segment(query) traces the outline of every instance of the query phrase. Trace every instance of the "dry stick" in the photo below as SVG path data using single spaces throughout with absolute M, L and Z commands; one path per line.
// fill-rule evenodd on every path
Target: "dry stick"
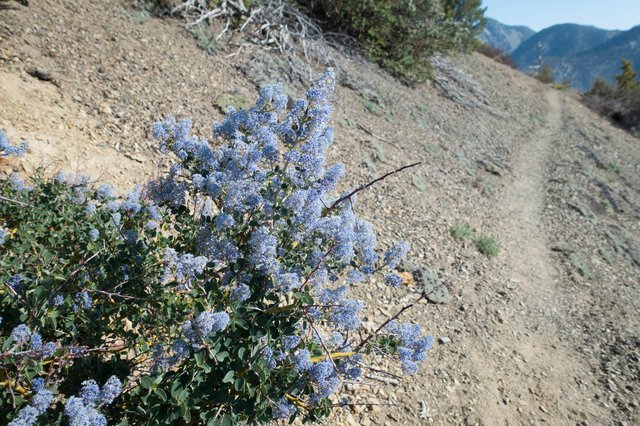
M 97 293 L 105 295 L 109 297 L 118 297 L 127 300 L 146 300 L 148 299 L 132 296 L 124 295 L 117 293 L 94 289 L 86 289 L 87 292 L 90 292 Z
M 307 315 L 306 314 L 307 319 L 309 322 L 312 328 L 318 337 L 320 341 L 321 345 L 327 354 L 328 357 L 331 362 L 336 373 L 339 373 L 337 367 L 336 363 L 331 355 L 331 353 L 325 344 L 320 333 L 315 327 L 312 319 Z
M 400 384 L 399 380 L 391 378 L 384 377 L 375 375 L 367 375 L 366 378 L 394 385 L 396 385 L 396 386 Z
M 337 244 L 333 244 L 329 249 L 318 262 L 317 264 L 311 272 L 307 277 L 299 289 L 301 291 L 302 291 L 310 280 L 313 275 L 317 272 L 320 267 L 324 262 L 335 246 Z
M 357 362 L 357 364 L 366 369 L 373 371 L 373 372 L 389 376 L 390 378 L 398 380 L 402 379 L 403 378 L 399 376 L 384 370 L 373 367 L 365 364 L 361 362 Z
M 15 203 L 21 206 L 25 207 L 29 206 L 29 204 L 10 198 L 2 196 L 0 196 L 0 199 L 6 201 Z
M 364 131 L 371 136 L 372 136 L 381 141 L 396 147 L 396 145 L 395 144 L 380 136 L 379 136 L 369 129 L 357 121 L 356 120 L 356 125 Z
M 91 256 L 84 261 L 83 262 L 79 267 L 70 274 L 70 278 L 71 277 L 75 276 L 78 272 L 80 272 L 85 265 L 90 261 L 101 253 L 105 248 L 103 245 L 103 248 L 99 250 Z
M 400 172 L 406 169 L 414 167 L 421 164 L 423 162 L 417 162 L 412 164 L 404 166 L 393 171 L 389 172 L 382 176 L 368 183 L 361 186 L 354 190 L 350 193 L 342 197 L 333 203 L 325 213 L 325 215 L 336 207 L 345 200 L 349 199 L 357 193 L 366 189 L 378 182 L 383 180 L 392 175 Z
M 392 317 L 388 319 L 364 340 L 352 351 L 357 353 L 368 341 L 379 333 L 383 329 L 392 321 L 398 318 L 402 313 L 411 308 L 420 301 L 428 295 L 423 292 L 417 300 L 403 307 Z
M 342 403 L 335 403 L 331 405 L 334 407 L 355 406 L 394 406 L 398 404 L 386 403 L 346 403 L 340 402 Z

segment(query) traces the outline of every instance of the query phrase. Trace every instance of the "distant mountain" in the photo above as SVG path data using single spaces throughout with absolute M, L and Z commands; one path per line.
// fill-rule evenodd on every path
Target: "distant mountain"
M 583 91 L 589 90 L 596 79 L 603 79 L 609 82 L 615 82 L 614 77 L 621 73 L 621 59 L 627 59 L 633 64 L 635 70 L 640 70 L 640 25 L 622 33 L 602 44 L 567 58 L 554 58 L 549 61 L 556 81 L 571 81 L 572 86 Z
M 529 38 L 518 46 L 518 48 L 512 53 L 512 57 L 520 69 L 526 70 L 530 66 L 538 64 L 538 58 L 540 54 L 543 59 L 548 58 L 565 58 L 593 48 L 609 40 L 619 34 L 621 31 L 611 31 L 600 29 L 595 27 L 573 24 L 559 24 L 542 30 Z
M 640 25 L 627 31 L 605 30 L 594 27 L 572 24 L 563 24 L 550 27 L 539 32 L 524 41 L 512 54 L 512 58 L 521 70 L 528 72 L 539 63 L 539 58 L 551 67 L 556 81 L 569 81 L 574 88 L 584 91 L 590 89 L 595 79 L 599 78 L 612 81 L 614 76 L 619 74 L 621 59 L 631 60 L 637 70 L 640 65 Z
M 486 27 L 482 34 L 479 36 L 480 40 L 507 53 L 511 53 L 525 40 L 535 34 L 535 31 L 525 26 L 512 26 L 503 24 L 493 19 L 488 18 Z

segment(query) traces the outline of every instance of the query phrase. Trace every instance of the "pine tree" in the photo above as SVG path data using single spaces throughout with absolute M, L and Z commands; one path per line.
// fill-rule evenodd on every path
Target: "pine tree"
M 622 60 L 622 73 L 615 77 L 618 83 L 618 88 L 622 90 L 628 90 L 632 89 L 638 85 L 638 81 L 636 79 L 637 76 L 630 61 L 626 60 Z
M 487 21 L 485 15 L 486 8 L 482 8 L 482 0 L 443 0 L 441 2 L 446 18 L 462 24 L 469 33 L 464 38 L 464 46 L 468 49 L 476 46 L 476 37 L 484 30 Z

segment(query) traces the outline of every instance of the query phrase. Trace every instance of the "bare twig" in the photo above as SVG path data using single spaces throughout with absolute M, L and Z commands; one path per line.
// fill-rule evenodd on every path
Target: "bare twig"
M 102 294 L 111 297 L 118 297 L 127 300 L 146 300 L 148 299 L 132 296 L 124 295 L 117 293 L 100 290 L 94 289 L 86 289 L 85 291 L 89 292 Z
M 369 129 L 362 124 L 357 121 L 356 120 L 356 125 L 368 134 L 373 137 L 381 141 L 391 145 L 395 147 L 396 146 L 395 144 L 380 136 L 379 136 Z
M 30 204 L 17 200 L 3 196 L 0 195 L 0 200 L 1 200 L 14 203 L 24 207 L 30 206 Z
M 374 375 L 367 375 L 366 378 L 382 382 L 391 384 L 396 385 L 396 386 L 400 384 L 399 380 L 398 380 L 391 378 Z
M 308 321 L 316 335 L 317 335 L 322 347 L 325 351 L 329 360 L 330 360 L 333 366 L 335 372 L 338 374 L 338 370 L 334 360 L 328 348 L 325 344 L 323 339 L 319 332 L 316 328 L 312 319 L 307 315 L 306 316 Z
M 353 197 L 357 193 L 362 191 L 394 174 L 398 173 L 406 169 L 414 167 L 421 164 L 421 162 L 417 162 L 412 164 L 401 167 L 393 171 L 389 172 L 382 176 L 372 181 L 357 188 L 350 193 L 340 198 L 336 201 L 325 211 L 325 215 L 335 208 L 344 201 Z
M 354 352 L 358 352 L 363 347 L 375 336 L 382 330 L 392 321 L 396 319 L 403 313 L 407 310 L 411 308 L 418 303 L 423 299 L 427 297 L 427 294 L 423 292 L 418 299 L 411 303 L 402 307 L 396 314 L 388 319 L 373 332 L 368 335 L 354 350 Z

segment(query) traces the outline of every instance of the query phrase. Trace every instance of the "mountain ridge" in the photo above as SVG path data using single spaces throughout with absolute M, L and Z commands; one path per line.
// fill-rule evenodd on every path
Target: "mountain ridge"
M 564 23 L 550 26 L 523 39 L 510 53 L 518 68 L 525 72 L 535 72 L 541 64 L 550 65 L 555 81 L 569 82 L 576 90 L 586 91 L 590 89 L 596 79 L 602 79 L 611 83 L 619 72 L 621 59 L 630 60 L 636 69 L 640 68 L 640 24 L 627 30 L 607 30 L 593 26 L 570 23 Z M 484 42 L 508 52 L 499 38 L 481 37 Z M 512 27 L 492 20 L 491 27 L 495 33 L 501 25 L 504 31 Z

